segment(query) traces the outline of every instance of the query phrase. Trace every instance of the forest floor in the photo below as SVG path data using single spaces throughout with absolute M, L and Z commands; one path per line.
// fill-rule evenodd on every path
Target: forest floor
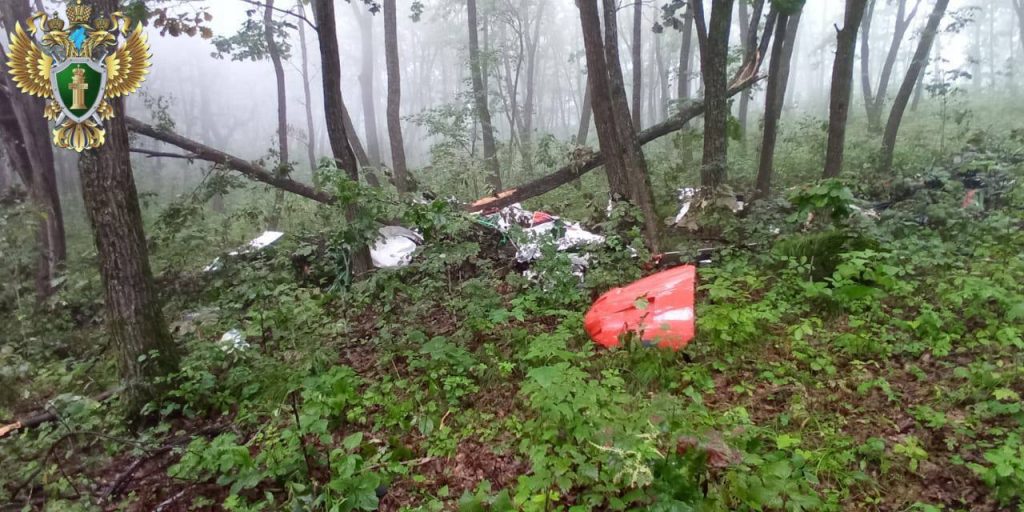
M 598 349 L 583 332 L 582 316 L 597 295 L 653 271 L 640 268 L 647 257 L 638 239 L 606 229 L 607 247 L 595 251 L 584 281 L 571 273 L 568 258 L 549 247 L 533 268 L 539 279 L 524 279 L 507 241 L 464 216 L 431 204 L 414 215 L 428 240 L 408 268 L 375 272 L 352 285 L 339 280 L 339 255 L 331 238 L 290 237 L 256 257 L 231 261 L 216 273 L 181 273 L 162 277 L 176 336 L 188 351 L 166 401 L 152 405 L 156 421 L 131 434 L 117 420 L 117 407 L 71 395 L 49 396 L 33 386 L 6 411 L 14 418 L 49 399 L 61 420 L 0 439 L 0 463 L 12 470 L 0 478 L 0 500 L 11 510 L 389 510 L 1015 510 L 1024 505 L 1024 209 L 1021 160 L 994 147 L 904 183 L 886 183 L 885 209 L 876 215 L 854 208 L 851 190 L 834 181 L 791 192 L 788 201 L 759 203 L 740 217 L 710 213 L 700 235 L 725 241 L 710 265 L 699 268 L 698 337 L 681 353 L 649 349 L 629 340 L 619 350 Z M 36 381 L 90 395 L 110 384 L 111 362 L 71 365 L 103 343 L 94 341 L 36 367 Z M 74 339 L 100 338 L 94 303 L 65 305 Z M 964 206 L 963 175 L 983 179 L 985 202 Z M 243 333 L 244 341 L 221 340 L 231 328 Z

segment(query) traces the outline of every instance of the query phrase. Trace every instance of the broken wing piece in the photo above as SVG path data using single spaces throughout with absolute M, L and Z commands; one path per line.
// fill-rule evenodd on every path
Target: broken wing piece
M 611 290 L 598 299 L 584 317 L 584 325 L 588 334 L 596 343 L 609 348 L 619 346 L 622 334 L 637 333 L 645 345 L 654 345 L 679 351 L 691 341 L 695 333 L 695 309 L 696 267 L 687 265 L 675 268 L 649 276 L 625 287 Z

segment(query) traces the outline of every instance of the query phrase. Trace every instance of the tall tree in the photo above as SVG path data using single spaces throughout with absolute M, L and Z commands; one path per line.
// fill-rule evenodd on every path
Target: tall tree
M 532 32 L 527 43 L 526 69 L 526 81 L 525 85 L 526 95 L 522 113 L 522 124 L 520 138 L 521 151 L 523 162 L 524 171 L 529 177 L 533 172 L 533 137 L 535 113 L 534 113 L 537 94 L 536 81 L 536 76 L 538 64 L 538 50 L 542 25 L 544 20 L 544 12 L 547 2 L 541 1 L 537 7 L 536 14 L 532 16 L 527 26 L 531 28 Z M 528 4 L 524 2 L 523 7 L 526 12 Z
M 753 16 L 749 13 L 746 1 L 739 1 L 739 7 L 741 38 L 744 43 L 744 61 L 749 62 L 755 58 L 758 50 L 758 31 L 764 6 L 764 0 L 755 0 L 753 6 Z M 753 94 L 748 90 L 741 94 L 740 98 L 737 119 L 740 129 L 740 146 L 745 150 L 747 143 L 747 136 L 749 105 Z
M 405 196 L 410 190 L 410 181 L 407 167 L 400 113 L 401 109 L 401 71 L 399 58 L 397 34 L 397 10 L 395 0 L 383 0 L 383 7 L 386 63 L 388 84 L 387 93 L 387 123 L 393 164 L 395 185 L 400 195 Z
M 279 176 L 288 176 L 290 167 L 290 160 L 288 138 L 287 92 L 281 50 L 275 37 L 274 22 L 274 0 L 265 0 L 264 19 L 264 42 L 267 46 L 268 53 L 273 65 L 276 80 L 277 106 L 278 153 L 279 161 L 276 171 Z M 278 189 L 275 193 L 275 200 L 272 213 L 268 221 L 271 228 L 276 228 L 280 220 L 284 192 Z
M 682 108 L 682 103 L 691 98 L 691 82 L 692 78 L 691 63 L 693 59 L 693 39 L 694 21 L 692 5 L 687 5 L 682 16 L 681 26 L 676 27 L 681 33 L 681 42 L 679 56 L 677 91 L 678 110 Z M 684 167 L 690 167 L 693 159 L 693 150 L 691 138 L 685 135 L 680 148 L 681 156 L 681 162 Z M 683 128 L 689 129 L 689 122 Z
M 359 170 L 355 155 L 349 142 L 349 134 L 344 120 L 345 109 L 341 91 L 341 77 L 340 56 L 333 0 L 312 0 L 314 15 L 318 29 L 318 36 L 322 67 L 322 74 L 327 130 L 333 156 L 339 168 L 343 170 L 352 181 L 359 182 Z M 371 268 L 371 263 L 368 246 L 362 245 L 352 248 L 350 271 L 353 275 L 363 274 Z M 354 203 L 345 204 L 347 221 L 354 223 L 359 219 L 360 213 L 359 205 Z
M 941 22 L 950 0 L 937 0 L 920 38 L 915 54 L 893 103 L 884 133 L 880 158 L 880 170 L 888 175 L 892 169 L 895 146 L 902 119 L 919 76 L 923 71 Z
M 362 3 L 357 1 L 351 4 L 359 25 L 361 45 L 361 68 L 359 79 L 361 93 L 364 129 L 366 140 L 366 148 L 371 167 L 378 169 L 381 164 L 381 154 L 376 113 L 376 102 L 375 97 L 377 93 L 375 82 L 375 57 L 373 35 L 373 16 L 362 8 Z
M 692 2 L 694 16 L 701 52 L 702 71 L 705 94 L 705 109 L 704 146 L 701 173 L 701 183 L 704 187 L 715 188 L 725 183 L 727 175 L 728 133 L 728 80 L 727 76 L 729 36 L 732 22 L 733 0 L 713 0 L 710 20 L 706 23 L 703 2 Z
M 588 73 L 592 96 L 591 104 L 602 153 L 607 155 L 606 169 L 613 199 L 624 199 L 634 204 L 644 216 L 643 223 L 645 238 L 649 247 L 656 251 L 658 244 L 658 219 L 655 211 L 646 164 L 632 121 L 626 94 L 618 49 L 617 6 L 615 0 L 603 0 L 604 30 L 602 35 L 601 19 L 596 0 L 580 0 L 577 4 L 580 11 L 581 26 L 583 31 Z
M 307 154 L 311 171 L 315 172 L 317 167 L 315 125 L 312 106 L 312 100 L 311 85 L 309 69 L 309 59 L 305 23 L 299 22 L 298 26 L 301 57 L 301 68 L 306 119 L 307 125 Z M 296 8 L 300 14 L 305 15 L 305 8 L 303 0 L 296 0 L 297 4 Z
M 838 176 L 842 169 L 850 98 L 852 90 L 852 82 L 857 34 L 864 16 L 868 0 L 847 0 L 844 17 L 844 26 L 837 34 L 837 48 L 833 67 L 830 98 L 830 112 L 827 148 L 824 172 L 824 177 L 829 178 Z
M 93 232 L 105 294 L 106 319 L 109 336 L 116 353 L 123 386 L 122 401 L 129 416 L 137 416 L 146 403 L 160 396 L 159 379 L 175 371 L 179 362 L 179 353 L 166 324 L 150 267 L 142 217 L 129 154 L 129 142 L 123 97 L 108 100 L 113 108 L 114 118 L 106 122 L 106 142 L 100 148 L 83 152 L 79 161 L 83 201 Z M 118 0 L 95 0 L 93 4 L 99 12 L 112 13 L 119 8 Z
M 634 0 L 633 7 L 632 56 L 631 60 L 632 66 L 632 123 L 637 130 L 641 127 L 642 111 L 643 74 L 642 69 L 643 65 L 642 58 L 642 23 L 643 5 L 641 0 Z
M 63 268 L 67 256 L 64 218 L 57 183 L 53 151 L 47 122 L 40 114 L 44 108 L 43 100 L 18 93 L 8 73 L 4 56 L 7 52 L 0 43 L 0 87 L 0 110 L 10 114 L 5 131 L 1 133 L 5 144 L 21 146 L 19 151 L 7 146 L 8 154 L 13 160 L 24 150 L 24 163 L 13 167 L 33 201 L 43 214 L 38 227 L 37 240 L 39 253 L 35 278 L 36 295 L 41 299 L 50 296 L 54 290 L 53 283 Z M 27 19 L 32 13 L 27 0 L 9 0 L 0 3 L 0 20 L 8 31 L 13 31 L 14 24 Z
M 900 50 L 901 44 L 920 6 L 921 0 L 915 0 L 914 8 L 907 14 L 907 0 L 897 0 L 897 8 L 895 25 L 892 40 L 880 74 L 877 88 L 873 93 L 870 75 L 870 31 L 873 15 L 876 0 L 871 0 L 869 4 L 862 24 L 863 28 L 861 32 L 861 78 L 864 100 L 868 119 L 869 129 L 875 132 L 881 132 L 881 121 L 891 76 Z
M 481 126 L 484 150 L 484 163 L 487 174 L 487 183 L 495 191 L 502 190 L 502 184 L 493 127 L 488 102 L 488 95 L 484 85 L 478 31 L 478 17 L 476 0 L 467 0 L 467 20 L 469 35 L 469 52 L 471 77 L 476 114 Z
M 763 197 L 769 195 L 774 169 L 774 160 L 779 124 L 787 90 L 794 45 L 789 43 L 794 39 L 800 23 L 802 4 L 796 4 L 794 13 L 780 5 L 776 22 L 775 37 L 773 45 L 766 94 L 764 124 L 756 187 L 758 196 Z

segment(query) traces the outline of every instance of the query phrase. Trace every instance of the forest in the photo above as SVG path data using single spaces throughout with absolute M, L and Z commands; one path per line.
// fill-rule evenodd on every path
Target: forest
M 0 511 L 674 511 L 1024 511 L 1024 0 L 0 0 Z

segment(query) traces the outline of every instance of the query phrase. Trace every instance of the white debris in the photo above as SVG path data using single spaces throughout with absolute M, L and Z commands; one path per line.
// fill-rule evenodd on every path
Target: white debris
M 679 191 L 678 198 L 681 204 L 681 208 L 676 217 L 675 218 L 675 224 L 679 224 L 691 209 L 693 201 L 697 194 L 698 189 L 692 188 L 681 188 Z
M 734 214 L 743 211 L 746 205 L 745 199 L 743 195 L 732 193 L 730 188 L 724 187 L 719 189 L 715 198 L 701 198 L 701 207 L 712 205 L 729 208 Z M 702 189 L 687 187 L 678 189 L 678 197 L 681 207 L 674 220 L 674 225 L 681 226 L 687 225 L 684 220 L 693 207 Z M 695 228 L 696 224 L 690 223 L 690 228 Z
M 244 333 L 237 329 L 232 329 L 225 333 L 219 341 L 219 345 L 222 351 L 229 354 L 237 352 L 241 352 L 247 350 L 251 347 L 245 338 Z
M 417 247 L 424 242 L 423 237 L 414 231 L 400 226 L 386 226 L 379 229 L 380 236 L 371 249 L 371 258 L 375 267 L 384 269 L 405 267 L 410 264 L 413 255 Z
M 233 257 L 258 251 L 274 244 L 284 236 L 284 232 L 266 231 L 242 247 L 227 254 Z M 204 272 L 214 272 L 220 270 L 223 266 L 223 261 L 219 257 L 214 259 L 211 263 L 204 267 Z
M 269 246 L 275 243 L 284 236 L 284 232 L 266 231 L 258 237 L 252 240 L 244 247 L 239 250 L 229 253 L 229 255 L 234 256 L 260 250 Z

